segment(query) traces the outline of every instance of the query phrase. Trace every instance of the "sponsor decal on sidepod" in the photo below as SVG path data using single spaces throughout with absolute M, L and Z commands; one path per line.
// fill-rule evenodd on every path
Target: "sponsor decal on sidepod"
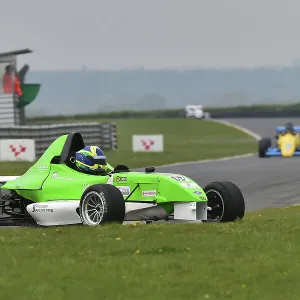
M 35 205 L 34 203 L 32 212 L 53 212 L 53 209 L 46 208 L 48 207 L 48 205 L 36 204 Z
M 142 192 L 142 196 L 147 197 L 156 196 L 156 190 L 150 190 L 148 191 L 144 191 Z
M 128 196 L 130 193 L 130 187 L 128 186 L 117 186 L 117 187 L 121 192 L 123 195 L 124 196 Z
M 123 182 L 127 181 L 127 177 L 123 177 L 117 176 L 116 179 L 117 182 Z

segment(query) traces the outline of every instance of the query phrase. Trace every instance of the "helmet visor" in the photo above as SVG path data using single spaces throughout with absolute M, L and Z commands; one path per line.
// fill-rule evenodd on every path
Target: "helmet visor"
M 87 156 L 87 158 L 91 160 L 94 164 L 103 165 L 107 165 L 106 157 L 104 156 Z

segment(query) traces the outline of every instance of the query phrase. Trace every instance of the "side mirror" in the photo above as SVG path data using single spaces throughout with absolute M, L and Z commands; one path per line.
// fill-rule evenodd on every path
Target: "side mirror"
M 155 171 L 155 167 L 146 167 L 145 170 L 146 173 L 151 173 Z

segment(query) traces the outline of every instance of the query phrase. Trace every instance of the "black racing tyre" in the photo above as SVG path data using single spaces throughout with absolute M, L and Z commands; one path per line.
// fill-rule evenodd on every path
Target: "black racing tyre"
M 94 185 L 87 188 L 82 195 L 79 207 L 79 213 L 81 220 L 84 225 L 92 226 L 96 226 L 101 225 L 105 223 L 123 223 L 125 215 L 125 202 L 122 194 L 119 189 L 112 185 L 106 184 L 102 184 L 100 185 Z
M 226 181 L 222 181 L 220 182 L 212 182 L 207 185 L 203 189 L 207 196 L 208 200 L 207 207 L 208 205 L 207 216 L 207 222 L 232 222 L 238 219 L 243 219 L 245 211 L 245 203 L 243 195 L 241 191 L 234 183 Z
M 269 157 L 267 156 L 266 155 L 266 151 L 271 145 L 271 139 L 269 138 L 261 138 L 263 139 L 259 140 L 258 149 L 258 154 L 260 158 Z

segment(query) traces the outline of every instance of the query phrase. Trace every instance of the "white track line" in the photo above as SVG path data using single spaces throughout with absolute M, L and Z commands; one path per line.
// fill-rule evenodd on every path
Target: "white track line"
M 243 158 L 250 157 L 255 155 L 255 153 L 248 153 L 248 154 L 225 157 L 217 159 L 212 159 L 196 161 L 184 162 L 172 163 L 174 164 L 160 165 L 156 167 L 169 167 L 186 165 L 203 163 L 212 162 L 223 161 L 237 159 Z M 215 119 L 210 119 L 208 120 L 203 120 L 211 122 L 210 121 L 218 123 L 232 127 L 241 131 L 249 135 L 255 139 L 257 140 L 261 139 L 261 136 L 249 130 L 248 129 L 233 123 L 226 121 Z
M 224 157 L 216 159 L 201 160 L 197 161 L 184 162 L 180 162 L 171 164 L 163 165 L 158 165 L 157 168 L 164 167 L 171 167 L 178 166 L 195 164 L 211 162 L 223 161 L 237 159 L 243 158 L 250 157 L 254 155 L 254 153 L 247 153 L 247 154 L 232 156 L 228 157 Z
M 252 131 L 251 131 L 246 128 L 241 126 L 227 121 L 219 120 L 212 120 L 212 121 L 226 125 L 230 127 L 232 127 L 241 131 L 251 136 L 257 140 L 260 140 L 262 138 L 261 136 L 257 134 Z

